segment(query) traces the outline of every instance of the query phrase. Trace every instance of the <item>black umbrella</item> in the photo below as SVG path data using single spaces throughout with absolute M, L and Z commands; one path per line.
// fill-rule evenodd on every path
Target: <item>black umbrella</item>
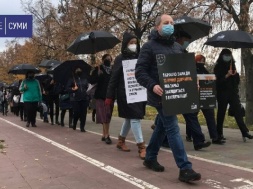
M 191 35 L 191 42 L 208 35 L 210 30 L 213 27 L 208 23 L 199 19 L 194 18 L 190 17 L 184 15 L 184 16 L 174 20 L 174 22 L 175 34 L 180 31 L 184 31 Z
M 62 62 L 56 60 L 52 60 L 44 59 L 46 60 L 42 60 L 42 61 L 39 65 L 39 67 L 50 68 L 53 66 L 58 65 Z
M 29 71 L 31 71 L 35 73 L 40 73 L 41 71 L 40 69 L 30 64 L 19 64 L 14 66 L 8 71 L 9 75 L 10 73 L 15 74 L 25 74 Z
M 208 39 L 205 43 L 205 45 L 209 45 L 214 47 L 218 47 L 235 48 L 233 49 L 240 48 L 253 48 L 253 35 L 250 34 L 244 31 L 236 30 L 229 30 L 225 31 L 222 31 L 216 34 L 212 37 Z
M 41 83 L 47 79 L 51 78 L 51 76 L 45 73 L 40 73 L 35 75 L 35 79 L 36 79 Z
M 15 81 L 9 85 L 9 88 L 19 87 L 19 81 Z
M 57 65 L 55 65 L 45 71 L 47 71 L 47 74 L 53 74 L 56 67 L 57 67 L 61 64 Z
M 101 51 L 113 48 L 114 46 L 120 42 L 120 40 L 110 33 L 105 31 L 94 31 L 90 32 L 84 33 L 78 36 L 71 44 L 68 48 L 67 51 L 74 53 L 75 55 L 82 54 L 94 54 L 100 51 Z
M 83 77 L 87 77 L 89 75 L 91 68 L 91 66 L 87 64 L 87 63 L 82 60 L 68 60 L 55 67 L 53 71 L 53 79 L 58 83 L 60 83 L 64 85 L 65 86 L 68 80 L 68 79 L 73 77 L 74 70 L 79 67 L 80 68 L 81 68 L 83 72 L 82 75 Z

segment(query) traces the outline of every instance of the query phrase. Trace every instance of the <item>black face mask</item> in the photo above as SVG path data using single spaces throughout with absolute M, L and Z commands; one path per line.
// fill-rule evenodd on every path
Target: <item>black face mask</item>
M 107 59 L 104 60 L 104 65 L 106 66 L 110 66 L 111 65 L 111 61 Z
M 28 77 L 29 79 L 33 79 L 35 77 L 33 75 L 29 75 Z

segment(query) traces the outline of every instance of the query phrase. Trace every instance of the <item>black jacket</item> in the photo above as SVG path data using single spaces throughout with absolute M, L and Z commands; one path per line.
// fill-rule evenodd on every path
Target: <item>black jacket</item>
M 92 73 L 89 79 L 89 82 L 92 84 L 97 84 L 94 96 L 95 99 L 101 99 L 105 100 L 106 96 L 107 89 L 109 82 L 109 81 L 111 77 L 111 73 L 107 73 L 102 65 L 100 66 L 95 68 L 95 69 Z M 100 74 L 98 74 L 98 72 L 99 68 L 102 73 Z
M 150 40 L 143 45 L 140 52 L 137 63 L 135 73 L 136 78 L 138 82 L 139 83 L 146 88 L 147 88 L 148 96 L 148 104 L 152 106 L 157 107 L 161 106 L 161 101 L 162 101 L 161 97 L 154 93 L 153 91 L 153 87 L 160 84 L 159 79 L 156 56 L 160 54 L 165 54 L 184 53 L 184 50 L 181 45 L 176 42 L 175 41 L 173 36 L 172 35 L 169 39 L 165 39 L 160 36 L 156 30 L 152 30 L 150 37 Z
M 88 100 L 88 96 L 86 90 L 87 92 L 88 86 L 88 81 L 86 77 L 80 77 L 76 76 L 73 78 L 69 79 L 67 84 L 66 87 L 66 93 L 67 91 L 70 95 L 70 99 L 71 101 L 75 101 Z M 78 87 L 79 88 L 75 91 L 71 88 L 75 86 L 75 82 Z
M 208 70 L 206 69 L 203 63 L 196 63 L 197 74 L 209 74 Z
M 138 57 L 138 53 L 132 53 L 127 50 L 127 45 L 130 40 L 135 37 L 130 34 L 125 33 L 123 37 L 121 54 L 116 57 L 115 60 L 114 64 L 111 78 L 108 86 L 106 98 L 115 99 L 115 95 L 117 96 L 117 100 L 119 117 L 131 119 L 141 119 L 144 117 L 145 113 L 145 108 L 146 102 L 142 102 L 127 104 L 126 93 L 125 89 L 124 78 L 122 62 L 124 60 L 137 59 Z
M 240 78 L 238 73 L 233 76 L 231 76 L 227 78 L 225 78 L 225 76 L 230 68 L 230 62 L 225 62 L 220 60 L 220 61 L 217 62 L 214 68 L 214 73 L 216 76 L 216 85 L 217 95 L 221 93 L 226 93 L 232 95 L 238 95 L 239 90 L 238 86 L 240 81 Z M 233 61 L 232 65 L 232 69 L 235 70 L 235 62 Z

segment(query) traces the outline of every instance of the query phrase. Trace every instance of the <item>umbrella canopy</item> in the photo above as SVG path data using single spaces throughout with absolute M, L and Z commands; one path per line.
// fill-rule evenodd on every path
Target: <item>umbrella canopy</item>
M 36 79 L 41 83 L 47 79 L 52 77 L 51 76 L 45 73 L 40 73 L 35 75 L 35 79 Z
M 19 81 L 15 81 L 9 85 L 9 88 L 19 87 Z
M 91 66 L 87 64 L 87 63 L 82 60 L 68 60 L 55 67 L 53 71 L 53 78 L 57 83 L 61 83 L 65 87 L 68 80 L 68 79 L 73 77 L 73 73 L 77 67 L 81 68 L 83 72 L 82 75 L 83 77 L 87 77 L 89 75 L 91 68 Z
M 54 69 L 60 65 L 59 63 L 59 65 L 55 65 L 50 68 L 46 70 L 47 74 L 53 74 L 54 73 Z
M 199 19 L 194 18 L 190 17 L 183 15 L 185 16 L 183 16 L 179 18 L 174 20 L 174 22 L 175 34 L 180 31 L 184 31 L 188 33 L 192 38 L 191 37 L 191 42 L 208 35 L 210 30 L 213 27 L 208 23 Z
M 225 31 L 222 31 L 216 34 L 212 37 L 208 39 L 205 43 L 205 45 L 209 45 L 214 47 L 218 47 L 235 48 L 233 49 L 242 48 L 253 48 L 253 35 L 250 34 L 244 31 L 236 30 L 229 30 Z
M 38 65 L 39 67 L 50 68 L 55 65 L 59 65 L 61 62 L 56 60 L 52 60 L 44 59 L 46 60 L 42 60 L 42 62 Z
M 31 71 L 35 73 L 40 73 L 41 71 L 41 70 L 33 65 L 29 64 L 20 64 L 13 66 L 8 72 L 8 74 L 12 73 L 13 74 L 25 74 L 29 71 Z
M 84 33 L 78 36 L 71 44 L 68 48 L 67 51 L 71 52 L 76 55 L 81 54 L 94 54 L 100 51 L 101 51 L 113 48 L 114 46 L 120 42 L 120 40 L 110 33 L 105 31 L 94 31 L 90 32 Z

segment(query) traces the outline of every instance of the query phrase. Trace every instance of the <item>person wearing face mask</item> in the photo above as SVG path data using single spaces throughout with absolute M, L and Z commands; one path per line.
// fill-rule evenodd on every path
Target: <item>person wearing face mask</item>
M 204 109 L 202 108 L 201 110 L 205 118 L 209 133 L 209 135 L 212 140 L 212 144 L 216 144 L 220 145 L 226 143 L 219 137 L 218 137 L 216 124 L 215 119 L 214 109 Z M 209 74 L 209 72 L 205 67 L 206 58 L 202 55 L 196 55 L 195 57 L 197 72 L 197 74 Z M 195 114 L 198 115 L 198 113 Z M 189 130 L 188 132 L 190 132 Z
M 253 139 L 253 136 L 249 134 L 249 130 L 244 122 L 242 113 L 241 112 L 241 105 L 239 97 L 239 87 L 238 87 L 240 80 L 239 74 L 237 73 L 234 59 L 232 53 L 229 49 L 223 49 L 220 53 L 215 65 L 214 69 L 214 73 L 216 76 L 216 80 L 217 100 L 218 104 L 217 119 L 217 131 L 219 136 L 222 140 L 226 140 L 223 134 L 223 125 L 226 112 L 229 103 L 230 107 L 234 112 L 234 116 L 243 138 Z
M 102 57 L 102 61 L 103 63 L 99 66 L 95 68 L 91 75 L 89 80 L 91 84 L 96 84 L 96 89 L 94 95 L 94 97 L 96 101 L 96 123 L 98 124 L 102 124 L 103 129 L 102 130 L 102 136 L 101 141 L 105 142 L 107 144 L 111 144 L 112 142 L 110 138 L 109 130 L 114 104 L 113 102 L 108 106 L 105 105 L 106 93 L 110 78 L 111 78 L 112 70 L 112 56 L 109 54 L 104 54 Z
M 190 43 L 191 37 L 187 32 L 183 31 L 180 31 L 175 34 L 176 40 L 176 42 L 180 44 L 186 53 L 189 51 L 186 50 Z
M 35 73 L 31 71 L 28 71 L 26 75 L 26 79 L 23 80 L 21 84 L 19 89 L 22 94 L 23 92 L 23 95 L 24 109 L 27 115 L 27 122 L 26 127 L 30 127 L 30 123 L 32 127 L 36 127 L 36 116 L 38 104 L 39 103 L 42 101 L 42 95 L 39 81 L 38 80 L 34 78 Z
M 199 150 L 203 148 L 209 147 L 211 144 L 211 142 L 209 141 L 205 142 L 205 137 L 203 133 L 196 113 L 185 113 L 187 114 L 183 114 L 186 124 L 186 139 L 188 142 L 192 142 L 193 141 L 194 148 L 195 150 Z M 188 46 L 190 42 L 191 37 L 187 32 L 183 31 L 180 31 L 175 34 L 176 39 L 176 43 L 177 42 L 182 46 L 184 53 L 188 53 L 188 51 L 186 49 Z M 192 136 L 192 140 L 191 138 Z
M 136 78 L 139 84 L 146 88 L 147 88 L 148 104 L 156 108 L 158 113 L 159 118 L 146 150 L 146 156 L 143 165 L 154 171 L 160 172 L 164 172 L 164 166 L 160 165 L 157 160 L 157 156 L 160 148 L 165 136 L 167 136 L 168 142 L 171 148 L 175 162 L 180 170 L 178 179 L 183 182 L 197 181 L 201 179 L 201 174 L 195 172 L 192 168 L 192 163 L 188 159 L 181 136 L 179 130 L 177 115 L 165 115 L 163 112 L 162 100 L 163 90 L 160 85 L 157 64 L 161 54 L 167 54 L 184 53 L 184 50 L 180 44 L 175 42 L 175 39 L 173 35 L 174 30 L 172 17 L 166 14 L 156 17 L 154 30 L 151 31 L 150 40 L 143 45 L 140 52 L 136 66 L 135 73 Z
M 84 75 L 82 69 L 78 67 L 73 70 L 73 77 L 68 80 L 66 87 L 66 92 L 70 94 L 70 99 L 73 111 L 73 127 L 72 125 L 73 130 L 76 130 L 76 128 L 78 120 L 80 120 L 80 131 L 82 132 L 86 132 L 85 127 L 87 113 L 88 101 L 87 88 L 88 90 L 88 81 L 87 76 Z
M 141 127 L 141 121 L 145 114 L 145 108 L 146 102 L 140 102 L 132 103 L 128 104 L 127 101 L 123 70 L 122 61 L 125 60 L 137 59 L 139 52 L 140 48 L 138 40 L 136 36 L 131 33 L 127 31 L 123 35 L 123 39 L 121 49 L 121 54 L 116 57 L 112 74 L 108 87 L 107 92 L 105 104 L 110 105 L 116 95 L 117 98 L 118 110 L 119 117 L 125 118 L 123 122 L 116 147 L 122 151 L 127 152 L 131 150 L 125 145 L 125 140 L 128 134 L 130 129 L 131 129 L 134 135 L 136 143 L 138 150 L 139 157 L 144 160 L 146 153 L 146 149 Z

